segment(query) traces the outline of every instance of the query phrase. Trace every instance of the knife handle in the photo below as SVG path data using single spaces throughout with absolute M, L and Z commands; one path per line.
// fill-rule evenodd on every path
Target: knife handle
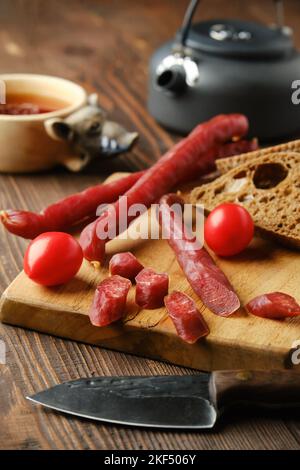
M 254 371 L 238 370 L 236 371 L 216 371 L 212 373 L 210 381 L 211 395 L 213 397 L 215 404 L 219 409 L 227 406 L 240 403 L 245 403 L 261 406 L 300 406 L 300 376 L 299 372 L 285 371 L 276 370 L 272 371 Z

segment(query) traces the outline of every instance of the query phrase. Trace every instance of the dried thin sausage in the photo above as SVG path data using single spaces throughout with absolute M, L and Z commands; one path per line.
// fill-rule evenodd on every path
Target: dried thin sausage
M 226 276 L 216 264 L 208 252 L 204 247 L 200 247 L 193 235 L 185 225 L 182 216 L 182 210 L 177 210 L 183 207 L 183 200 L 175 194 L 169 194 L 162 197 L 160 201 L 159 212 L 159 221 L 163 229 L 168 242 L 175 254 L 178 262 L 191 286 L 195 292 L 201 299 L 206 306 L 214 313 L 221 316 L 229 316 L 240 307 L 240 302 L 234 290 Z
M 95 221 L 87 226 L 81 233 L 80 242 L 85 258 L 91 261 L 103 261 L 105 254 L 105 244 L 110 238 L 108 227 L 112 224 L 114 236 L 118 235 L 120 228 L 118 224 L 120 211 L 124 200 L 129 208 L 136 203 L 144 205 L 145 210 L 167 192 L 179 183 L 191 180 L 208 172 L 214 168 L 214 162 L 218 155 L 218 147 L 229 141 L 235 136 L 242 136 L 246 134 L 248 129 L 248 122 L 245 116 L 236 114 L 218 116 L 203 124 L 196 127 L 189 136 L 178 143 L 170 150 L 154 165 L 112 206 Z M 126 214 L 128 224 L 137 216 L 130 216 Z
M 69 196 L 49 206 L 41 213 L 36 213 L 28 211 L 16 210 L 10 210 L 2 211 L 0 215 L 3 225 L 12 233 L 21 237 L 31 239 L 46 231 L 62 231 L 69 230 L 73 225 L 77 224 L 88 217 L 95 217 L 97 208 L 101 204 L 107 204 L 116 201 L 118 197 L 125 193 L 145 172 L 140 172 L 134 173 L 109 183 L 92 186 L 81 192 Z
M 239 140 L 235 142 L 230 142 L 219 147 L 218 153 L 218 157 L 216 158 L 225 158 L 230 156 L 239 155 L 239 154 L 251 152 L 256 150 L 259 148 L 258 141 L 256 138 L 249 140 Z

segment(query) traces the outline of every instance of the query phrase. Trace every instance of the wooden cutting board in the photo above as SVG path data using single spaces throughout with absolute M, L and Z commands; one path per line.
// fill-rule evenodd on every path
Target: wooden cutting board
M 208 324 L 211 332 L 209 336 L 193 345 L 188 345 L 178 338 L 175 329 L 164 308 L 153 310 L 141 310 L 134 303 L 134 286 L 129 294 L 128 311 L 124 321 L 102 328 L 92 326 L 87 313 L 93 297 L 95 286 L 108 275 L 107 266 L 97 270 L 85 261 L 76 278 L 64 286 L 53 288 L 45 288 L 32 283 L 22 271 L 3 294 L 1 300 L 1 318 L 3 322 L 66 338 L 120 351 L 127 352 L 155 359 L 164 360 L 177 364 L 203 370 L 248 368 L 257 369 L 266 369 L 292 367 L 300 372 L 300 366 L 292 366 L 291 359 L 296 342 L 300 340 L 300 317 L 283 321 L 265 320 L 249 315 L 242 309 L 229 318 L 221 318 L 211 313 L 194 294 L 179 267 L 173 253 L 165 240 L 148 240 L 136 245 L 133 252 L 145 266 L 152 267 L 158 271 L 168 272 L 170 276 L 170 292 L 174 289 L 184 291 L 196 301 Z M 217 263 L 224 271 L 235 288 L 243 304 L 258 294 L 275 291 L 282 291 L 292 295 L 300 301 L 300 253 L 286 250 L 257 238 L 244 253 L 231 259 L 216 259 Z M 110 248 L 110 252 L 118 251 L 118 244 L 114 242 Z M 119 173 L 112 178 L 120 177 Z

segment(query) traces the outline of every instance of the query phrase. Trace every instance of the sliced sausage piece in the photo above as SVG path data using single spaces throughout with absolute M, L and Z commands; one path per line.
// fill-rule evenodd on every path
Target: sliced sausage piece
M 196 304 L 190 297 L 183 293 L 178 291 L 174 291 L 166 297 L 165 296 L 164 302 L 167 309 L 168 313 L 174 324 L 179 337 L 188 343 L 193 344 L 200 338 L 209 335 L 209 329 L 203 317 L 197 308 Z
M 150 309 L 161 308 L 164 304 L 164 297 L 168 294 L 168 290 L 169 280 L 168 274 L 164 273 L 156 273 L 153 269 L 149 268 L 145 268 L 135 277 L 136 283 L 136 296 L 135 300 L 138 305 L 143 308 Z
M 131 285 L 130 281 L 120 276 L 115 275 L 105 279 L 97 286 L 92 305 L 89 312 L 89 316 L 92 324 L 96 326 L 106 326 L 122 318 L 125 312 L 127 296 Z
M 143 269 L 143 266 L 134 255 L 130 252 L 124 252 L 113 255 L 111 259 L 109 264 L 109 268 L 111 275 L 119 275 L 132 281 L 134 281 L 139 272 Z
M 260 295 L 251 300 L 246 306 L 247 309 L 251 314 L 265 318 L 274 319 L 282 319 L 287 317 L 291 317 L 300 315 L 300 306 L 295 299 L 291 296 L 287 294 L 279 292 L 267 293 L 269 294 Z
M 240 302 L 237 295 L 226 276 L 216 264 L 206 249 L 199 244 L 189 228 L 185 226 L 182 215 L 184 203 L 182 199 L 175 194 L 169 194 L 162 197 L 160 201 L 159 212 L 159 220 L 168 243 L 175 253 L 177 260 L 192 288 L 210 310 L 217 315 L 222 316 L 229 316 L 240 307 Z

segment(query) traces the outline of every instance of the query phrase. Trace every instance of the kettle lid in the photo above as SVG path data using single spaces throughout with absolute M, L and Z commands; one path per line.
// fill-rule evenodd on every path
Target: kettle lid
M 235 57 L 254 58 L 275 58 L 288 54 L 293 48 L 292 31 L 289 27 L 268 26 L 255 22 L 226 19 L 216 19 L 193 24 L 190 29 L 185 46 L 191 49 L 195 49 L 202 52 L 210 54 Z M 176 35 L 180 36 L 180 30 Z

